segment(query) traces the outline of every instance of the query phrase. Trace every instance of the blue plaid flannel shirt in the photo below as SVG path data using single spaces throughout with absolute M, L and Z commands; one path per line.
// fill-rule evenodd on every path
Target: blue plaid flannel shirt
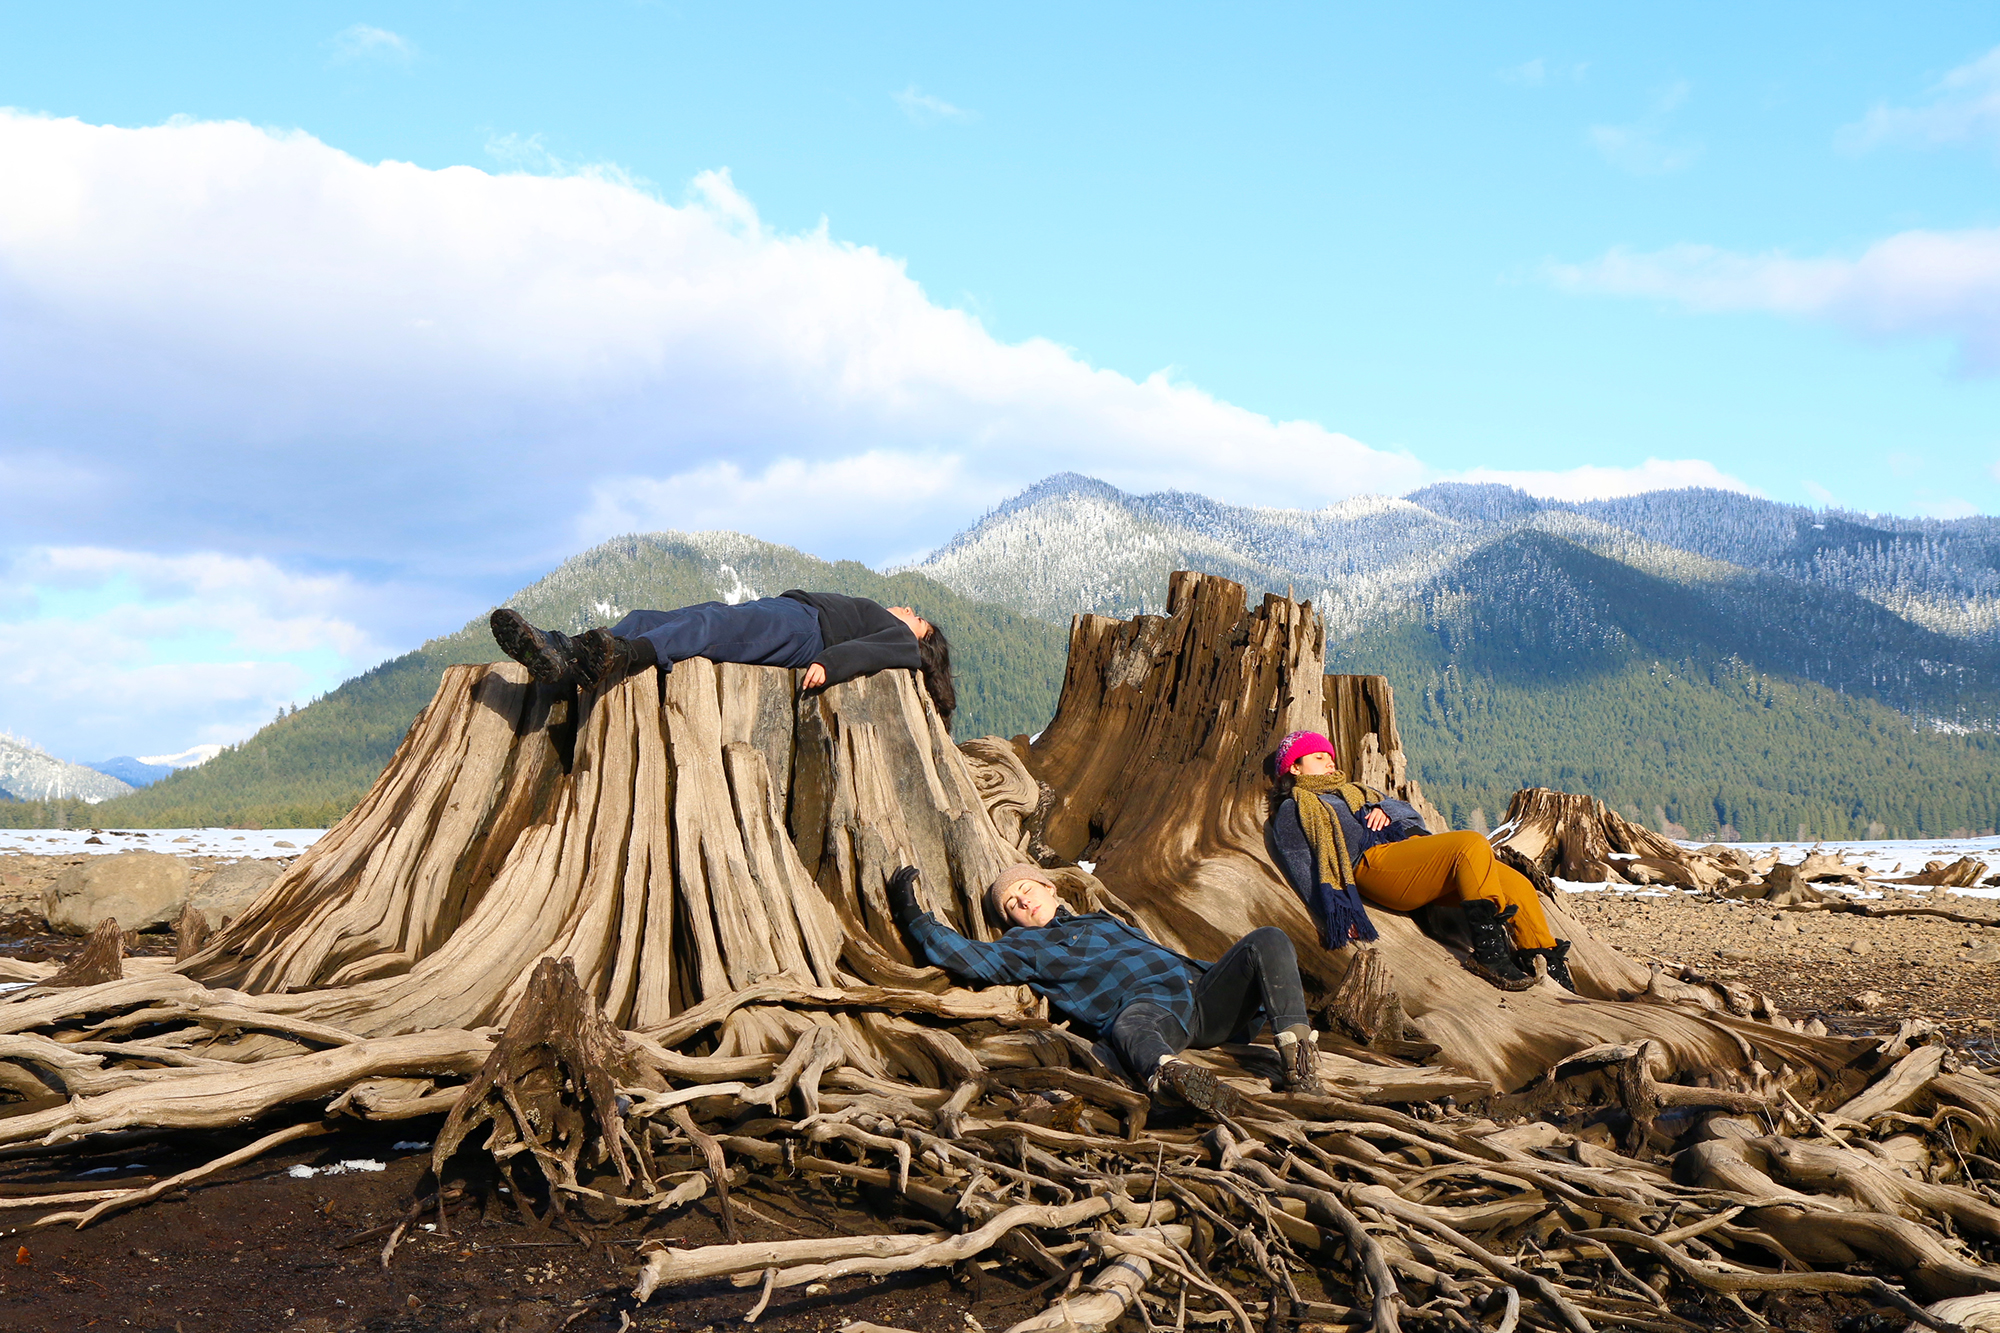
M 1191 1022 L 1193 985 L 1209 964 L 1172 952 L 1135 927 L 1104 913 L 1078 915 L 1061 908 L 1046 927 L 1012 927 L 993 943 L 969 940 L 925 912 L 907 930 L 924 958 L 955 975 L 980 985 L 1026 984 L 1063 1014 L 1103 1032 L 1126 1006 L 1141 999 L 1158 1005 L 1186 1027 Z

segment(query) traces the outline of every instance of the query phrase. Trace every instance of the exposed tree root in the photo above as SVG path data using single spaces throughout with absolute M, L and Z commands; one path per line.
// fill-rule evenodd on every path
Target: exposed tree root
M 790 1288 L 855 1276 L 995 1260 L 1051 1295 L 1020 1333 L 1140 1321 L 1245 1331 L 1309 1319 L 1390 1330 L 1753 1328 L 1758 1293 L 1821 1292 L 1895 1307 L 1921 1326 L 1948 1328 L 1958 1301 L 2000 1294 L 2000 1082 L 1954 1064 L 1918 1025 L 1879 1042 L 1809 1033 L 1742 988 L 1644 968 L 1566 914 L 1551 868 L 1742 891 L 1761 870 L 1679 848 L 1567 793 L 1525 793 L 1502 843 L 1540 889 L 1580 984 L 1503 994 L 1466 975 L 1452 949 L 1387 911 L 1375 947 L 1328 953 L 1268 857 L 1263 756 L 1286 729 L 1331 727 L 1371 781 L 1415 796 L 1381 680 L 1322 677 L 1323 630 L 1308 606 L 1275 596 L 1250 609 L 1236 584 L 1180 574 L 1165 616 L 1077 619 L 1061 714 L 1032 746 L 990 738 L 960 750 L 909 673 L 887 672 L 800 699 L 787 672 L 689 661 L 585 699 L 550 694 L 512 667 L 454 668 L 369 798 L 240 916 L 206 938 L 184 917 L 179 961 L 121 960 L 115 922 L 92 937 L 90 972 L 16 964 L 0 973 L 38 983 L 0 998 L 0 1156 L 255 1124 L 256 1143 L 153 1186 L 0 1200 L 78 1224 L 164 1197 L 284 1145 L 352 1123 L 446 1116 L 433 1148 L 434 1192 L 382 1233 L 385 1264 L 421 1217 L 502 1197 L 443 1180 L 453 1161 L 482 1160 L 529 1224 L 579 1229 L 606 1213 L 664 1222 L 712 1196 L 728 1242 L 646 1253 L 641 1300 L 668 1283 L 729 1276 L 761 1313 Z M 1244 1044 L 1191 1053 L 1245 1102 L 1221 1127 L 1149 1101 L 1024 986 L 969 990 L 914 959 L 888 919 L 882 885 L 898 864 L 918 865 L 934 908 L 969 937 L 992 938 L 979 895 L 1000 867 L 1030 858 L 1051 867 L 1071 907 L 1126 915 L 1169 944 L 1210 958 L 1254 925 L 1291 932 L 1316 1012 L 1332 1016 L 1320 1055 L 1327 1096 L 1279 1095 L 1274 1049 Z M 751 1192 L 796 1193 L 804 1176 L 877 1214 L 882 1235 L 746 1242 Z M 1810 863 L 1757 884 L 1781 896 L 1848 867 Z

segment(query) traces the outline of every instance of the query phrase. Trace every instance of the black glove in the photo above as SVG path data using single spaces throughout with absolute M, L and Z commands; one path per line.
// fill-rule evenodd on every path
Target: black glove
M 920 873 L 915 867 L 905 866 L 896 871 L 889 880 L 886 887 L 886 896 L 890 907 L 892 919 L 899 929 L 906 930 L 924 912 L 917 901 L 916 886 Z

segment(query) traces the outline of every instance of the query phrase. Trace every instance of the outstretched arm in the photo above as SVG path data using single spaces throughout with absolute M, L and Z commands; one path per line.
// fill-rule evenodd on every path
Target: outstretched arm
M 1025 957 L 1004 938 L 994 944 L 971 940 L 941 923 L 920 907 L 915 890 L 920 873 L 913 867 L 902 867 L 890 879 L 886 891 L 894 921 L 915 946 L 919 955 L 931 963 L 968 981 L 983 985 L 1018 984 L 1031 980 L 1033 975 Z

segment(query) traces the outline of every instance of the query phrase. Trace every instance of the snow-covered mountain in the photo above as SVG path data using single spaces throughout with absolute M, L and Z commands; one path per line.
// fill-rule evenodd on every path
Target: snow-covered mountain
M 1239 507 L 1184 492 L 1130 495 L 1094 479 L 1067 472 L 1037 482 L 913 567 L 963 593 L 1057 620 L 1078 612 L 1123 616 L 1161 610 L 1167 572 L 1182 567 L 1223 574 L 1257 591 L 1293 590 L 1316 601 L 1336 638 L 1363 631 L 1494 544 L 1523 531 L 1540 531 L 1677 581 L 1715 582 L 1749 571 L 1864 598 L 1917 625 L 1952 638 L 2000 645 L 2000 521 L 1987 516 L 1943 521 L 1816 511 L 1722 491 L 1687 489 L 1592 502 L 1543 501 L 1504 485 L 1439 484 L 1400 498 L 1362 495 L 1319 510 Z
M 84 766 L 127 783 L 136 788 L 150 785 L 181 768 L 197 766 L 221 753 L 225 747 L 218 744 L 202 744 L 174 754 L 144 757 L 121 756 L 101 761 L 87 762 Z
M 146 765 L 165 768 L 170 770 L 198 766 L 219 755 L 227 747 L 214 743 L 197 745 L 172 754 L 141 757 L 136 761 Z
M 82 766 L 122 781 L 135 788 L 145 787 L 169 775 L 174 770 L 168 766 L 149 763 L 131 756 L 120 756 L 101 761 L 88 761 Z
M 1741 658 L 1846 692 L 1863 692 L 1935 724 L 1989 729 L 2000 722 L 2000 520 L 1884 518 L 1783 505 L 1730 492 L 1690 489 L 1579 503 L 1540 500 L 1505 486 L 1440 484 L 1397 498 L 1364 495 L 1318 510 L 1246 508 L 1180 492 L 1132 496 L 1088 477 L 1060 473 L 1010 499 L 915 567 L 962 594 L 1061 622 L 1078 611 L 1115 616 L 1162 611 L 1169 571 L 1195 568 L 1241 581 L 1252 593 L 1292 591 L 1324 614 L 1331 648 L 1402 625 L 1428 625 L 1443 661 L 1471 642 L 1504 639 L 1546 660 L 1570 659 L 1635 634 L 1655 651 Z M 1646 633 L 1627 622 L 1650 618 Z
M 31 742 L 0 732 L 0 790 L 18 801 L 79 798 L 92 803 L 132 792 L 133 785 L 85 766 L 57 759 Z

